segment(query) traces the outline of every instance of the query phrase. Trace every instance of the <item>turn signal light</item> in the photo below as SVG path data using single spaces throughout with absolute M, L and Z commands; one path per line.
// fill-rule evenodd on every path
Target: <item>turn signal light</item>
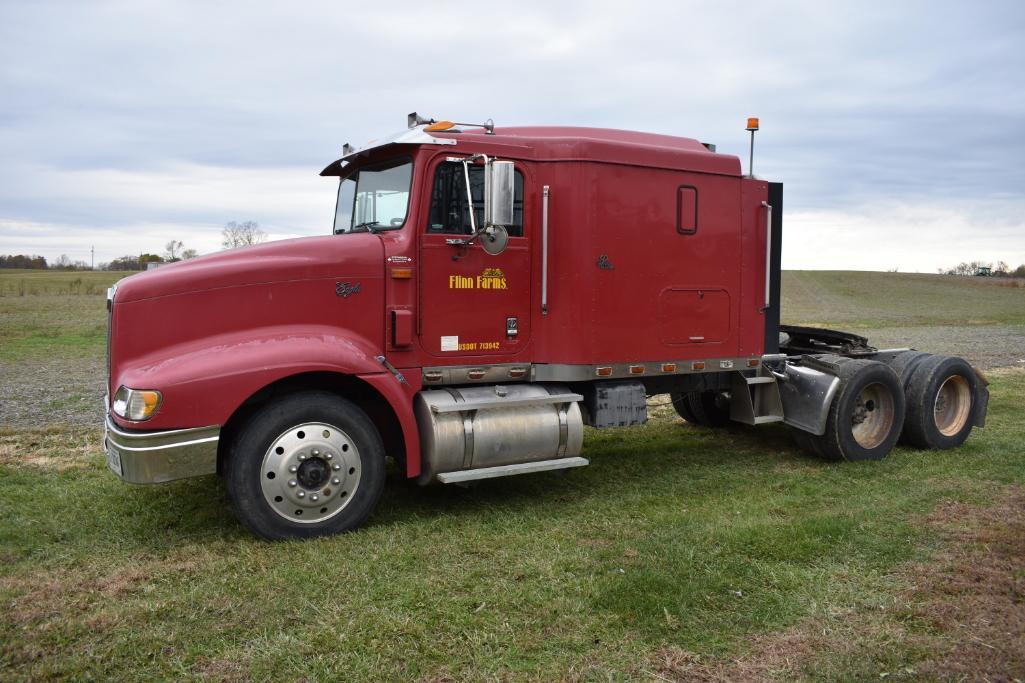
M 747 366 L 753 368 L 758 366 L 759 364 L 759 360 L 757 359 L 749 359 L 747 362 Z
M 121 385 L 114 396 L 111 407 L 114 413 L 123 418 L 134 421 L 143 421 L 152 417 L 159 407 L 162 399 L 160 392 L 149 390 L 133 390 Z

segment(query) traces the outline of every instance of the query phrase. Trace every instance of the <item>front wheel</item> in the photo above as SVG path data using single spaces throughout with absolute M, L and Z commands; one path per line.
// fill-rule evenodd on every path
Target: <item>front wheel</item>
M 231 450 L 226 469 L 226 486 L 237 517 L 252 533 L 267 539 L 305 538 L 344 532 L 360 526 L 373 511 L 382 493 L 385 479 L 384 453 L 379 434 L 367 415 L 353 403 L 328 392 L 311 391 L 291 395 L 268 404 L 254 414 L 243 427 Z

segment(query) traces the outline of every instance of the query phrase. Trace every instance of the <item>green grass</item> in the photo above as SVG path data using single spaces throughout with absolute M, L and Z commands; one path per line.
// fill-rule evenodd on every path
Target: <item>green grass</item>
M 103 354 L 106 330 L 105 307 L 107 287 L 131 273 L 117 272 L 76 272 L 0 269 L 0 361 L 23 362 L 37 362 L 54 355 L 77 357 Z
M 866 328 L 894 326 L 1025 324 L 1025 280 L 1013 279 L 946 276 L 941 275 L 850 271 L 784 271 L 782 281 L 782 318 L 785 323 L 819 326 L 844 326 Z
M 928 559 L 941 542 L 922 521 L 941 501 L 952 499 L 986 506 L 1005 485 L 1025 485 L 1024 371 L 993 372 L 988 426 L 955 451 L 934 454 L 899 448 L 884 462 L 835 465 L 812 460 L 797 452 L 783 428 L 700 430 L 683 423 L 665 406 L 654 409 L 648 427 L 587 432 L 585 450 L 592 465 L 580 470 L 484 482 L 473 488 L 416 488 L 394 475 L 371 525 L 357 533 L 307 542 L 268 544 L 249 536 L 230 515 L 223 489 L 213 476 L 156 487 L 125 486 L 105 469 L 99 430 L 54 424 L 35 429 L 0 429 L 0 678 L 163 679 L 180 677 L 332 680 L 651 679 L 652 656 L 666 648 L 680 648 L 708 662 L 745 654 L 752 638 L 818 623 L 842 633 L 852 614 L 866 613 L 912 635 L 932 627 L 887 611 L 907 580 L 900 571 L 908 560 Z M 931 289 L 917 290 L 920 276 L 854 273 L 786 273 L 784 306 L 794 323 L 895 324 L 884 310 L 890 302 L 922 325 L 944 325 L 949 318 L 1022 324 L 1022 290 L 932 276 L 953 303 L 946 307 L 931 304 Z M 84 361 L 103 350 L 103 296 L 41 291 L 52 284 L 40 275 L 37 295 L 0 295 L 0 367 L 44 365 L 51 356 Z M 849 680 L 911 668 L 930 652 L 905 640 L 849 631 L 862 648 L 823 655 L 801 666 L 809 677 Z M 40 406 L 43 416 L 82 399 L 75 393 Z M 0 289 L 22 276 L 0 272 Z
M 69 271 L 22 269 L 0 269 L 0 297 L 52 296 L 105 296 L 107 290 L 115 281 L 133 273 L 117 271 Z
M 1025 482 L 1024 430 L 1016 397 L 1025 392 L 1025 372 L 998 373 L 988 428 L 959 450 L 938 454 L 900 449 L 884 462 L 834 466 L 797 454 L 783 429 L 700 431 L 662 413 L 646 428 L 587 433 L 586 448 L 592 467 L 573 472 L 488 482 L 472 489 L 416 489 L 393 478 L 374 523 L 359 533 L 308 542 L 269 544 L 253 539 L 227 514 L 224 493 L 213 477 L 159 487 L 126 487 L 105 470 L 96 430 L 18 431 L 0 437 L 0 547 L 4 551 L 0 600 L 12 607 L 0 626 L 4 665 L 35 676 L 142 678 L 233 672 L 261 678 L 374 680 L 453 676 L 461 680 L 510 677 L 558 678 L 574 672 L 585 678 L 640 677 L 650 652 L 672 645 L 712 658 L 743 652 L 746 636 L 785 629 L 809 618 L 828 619 L 853 607 L 887 603 L 893 569 L 902 561 L 927 555 L 935 542 L 918 522 L 944 498 L 985 504 L 1000 485 Z

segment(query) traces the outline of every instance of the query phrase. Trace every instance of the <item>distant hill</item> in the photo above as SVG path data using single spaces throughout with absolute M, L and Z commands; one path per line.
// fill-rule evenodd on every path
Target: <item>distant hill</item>
M 888 327 L 894 326 L 1025 324 L 1025 281 L 1015 279 L 853 271 L 784 271 L 782 275 L 782 292 L 781 317 L 783 323 L 816 326 Z

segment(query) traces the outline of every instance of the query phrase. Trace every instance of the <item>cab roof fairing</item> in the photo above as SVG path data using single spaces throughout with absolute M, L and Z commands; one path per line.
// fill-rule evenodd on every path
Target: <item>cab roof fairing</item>
M 426 144 L 453 145 L 457 143 L 456 139 L 435 137 L 425 132 L 426 125 L 421 125 L 410 129 L 399 132 L 384 138 L 372 140 L 359 148 L 352 148 L 347 142 L 343 149 L 343 156 L 332 162 L 320 172 L 320 176 L 339 176 L 346 175 L 346 167 L 354 161 L 356 157 L 366 156 L 373 150 L 392 145 L 408 144 L 417 145 Z
M 496 128 L 494 134 L 473 131 L 447 130 L 431 136 L 421 126 L 383 140 L 373 142 L 358 150 L 345 150 L 345 155 L 322 171 L 322 176 L 345 176 L 356 167 L 349 165 L 373 150 L 396 144 L 411 144 L 454 145 L 458 141 L 463 148 L 486 149 L 490 152 L 516 158 L 530 158 L 537 161 L 587 161 L 742 177 L 740 160 L 736 156 L 714 152 L 697 140 L 683 137 L 614 129 L 556 126 L 537 126 Z

